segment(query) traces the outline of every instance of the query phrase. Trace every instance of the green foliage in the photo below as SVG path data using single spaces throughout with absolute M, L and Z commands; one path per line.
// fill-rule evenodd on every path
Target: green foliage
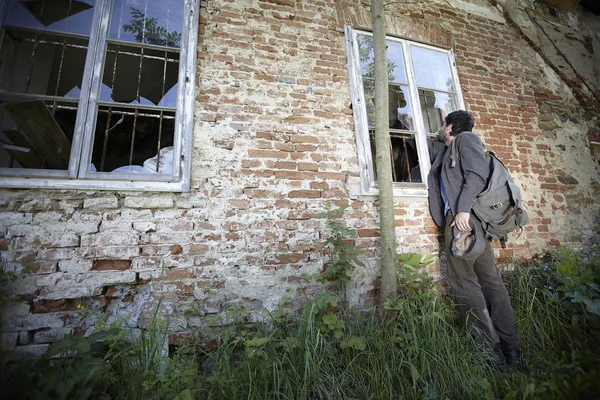
M 374 40 L 372 36 L 360 35 L 359 42 L 359 57 L 361 64 L 365 67 L 364 76 L 373 79 L 375 78 L 375 71 L 374 54 L 373 56 L 374 48 Z M 396 64 L 393 60 L 387 59 L 388 81 L 395 81 L 395 77 L 393 74 L 394 69 L 396 68 Z
M 428 273 L 422 270 L 435 261 L 434 260 L 434 255 L 429 255 L 423 256 L 423 255 L 412 253 L 403 253 L 398 255 L 398 267 L 400 283 L 400 287 L 415 290 L 419 292 L 419 294 L 428 295 L 434 287 L 434 283 L 432 282 Z
M 558 281 L 556 288 L 557 291 L 570 299 L 572 303 L 584 305 L 587 312 L 592 314 L 596 317 L 600 317 L 600 256 L 597 246 L 588 248 L 586 252 L 568 248 L 561 249 L 553 253 L 553 265 L 556 269 L 556 277 Z M 585 317 L 585 313 L 577 312 L 580 316 Z
M 157 17 L 149 18 L 137 8 L 131 7 L 130 8 L 132 19 L 129 24 L 123 25 L 124 31 L 134 33 L 136 42 L 173 47 L 179 47 L 181 40 L 181 33 L 174 31 L 170 32 L 165 28 L 158 25 L 158 21 Z
M 4 307 L 9 300 L 8 291 L 8 286 L 17 280 L 17 276 L 16 273 L 8 268 L 8 263 L 0 256 L 0 308 Z M 1 325 L 1 319 L 0 322 Z
M 2 393 L 9 398 L 38 399 L 271 399 L 364 399 L 387 398 L 418 399 L 540 399 L 593 398 L 600 390 L 600 322 L 594 308 L 572 295 L 575 291 L 594 300 L 598 275 L 598 247 L 577 251 L 565 249 L 525 266 L 519 266 L 506 277 L 524 352 L 525 371 L 498 372 L 489 366 L 487 353 L 476 344 L 467 330 L 457 326 L 453 304 L 435 290 L 435 283 L 423 271 L 433 257 L 401 253 L 399 278 L 406 286 L 393 301 L 386 302 L 387 316 L 376 311 L 358 312 L 340 306 L 336 294 L 324 292 L 305 302 L 300 315 L 274 311 L 271 320 L 254 322 L 251 313 L 243 307 L 231 306 L 212 319 L 205 317 L 215 341 L 215 346 L 184 345 L 168 358 L 165 353 L 168 323 L 157 310 L 150 325 L 137 333 L 117 325 L 103 326 L 87 337 L 68 335 L 54 344 L 43 359 L 18 363 L 13 359 L 2 364 Z
M 344 206 L 333 209 L 330 203 L 326 201 L 325 208 L 325 212 L 318 214 L 317 217 L 326 218 L 326 222 L 329 232 L 329 236 L 325 241 L 325 245 L 330 247 L 331 251 L 331 257 L 325 268 L 321 278 L 322 282 L 327 281 L 333 281 L 340 287 L 344 301 L 346 297 L 346 284 L 351 278 L 350 272 L 357 267 L 365 266 L 359 258 L 363 251 L 353 246 L 351 239 L 356 236 L 355 230 L 346 226 L 342 221 L 343 215 L 348 206 Z
M 600 391 L 600 318 L 594 307 L 588 307 L 585 298 L 592 302 L 598 298 L 596 287 L 600 278 L 598 261 L 599 249 L 597 245 L 578 249 L 568 248 L 558 249 L 548 256 L 537 259 L 525 266 L 519 266 L 507 278 L 518 330 L 521 335 L 525 361 L 531 375 L 513 375 L 505 382 L 497 382 L 500 391 L 505 391 L 507 398 L 557 399 L 574 398 L 592 398 Z

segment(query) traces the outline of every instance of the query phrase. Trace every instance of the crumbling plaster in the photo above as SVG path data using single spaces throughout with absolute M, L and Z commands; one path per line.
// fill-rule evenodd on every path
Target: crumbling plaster
M 548 5 L 543 2 L 525 2 L 517 0 L 492 0 L 509 18 L 521 31 L 544 59 L 557 72 L 571 85 L 578 85 L 577 89 L 586 100 L 599 103 L 600 83 L 598 75 L 598 62 L 600 55 L 597 49 L 600 44 L 600 34 L 598 28 L 598 17 L 580 8 L 559 9 L 560 15 L 559 23 L 547 19 Z
M 568 205 L 562 209 L 557 209 L 553 197 L 563 194 L 551 194 L 540 188 L 540 182 L 533 168 L 529 167 L 529 173 L 515 175 L 515 179 L 524 189 L 524 199 L 539 206 L 539 215 L 552 215 L 552 226 L 554 231 L 571 232 L 572 236 L 593 237 L 598 235 L 599 214 L 598 199 L 600 186 L 597 168 L 582 168 L 582 165 L 595 165 L 590 148 L 589 139 L 600 129 L 600 72 L 600 23 L 598 17 L 580 8 L 570 7 L 560 10 L 560 23 L 548 21 L 545 17 L 549 6 L 543 2 L 511 0 L 480 0 L 468 2 L 459 0 L 443 0 L 456 8 L 487 19 L 514 25 L 526 39 L 520 55 L 523 59 L 523 65 L 536 66 L 528 68 L 527 77 L 534 92 L 549 92 L 538 99 L 538 111 L 537 126 L 544 133 L 534 141 L 544 148 L 548 146 L 549 151 L 538 154 L 541 165 L 553 165 L 558 183 L 572 186 L 572 190 L 564 196 Z M 516 155 L 521 153 L 517 140 L 512 146 Z M 452 21 L 446 21 L 445 28 L 451 30 Z

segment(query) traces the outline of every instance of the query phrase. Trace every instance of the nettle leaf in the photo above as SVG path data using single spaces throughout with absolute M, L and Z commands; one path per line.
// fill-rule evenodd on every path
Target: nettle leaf
M 362 336 L 358 336 L 350 335 L 340 343 L 340 347 L 344 350 L 350 348 L 361 351 L 366 349 L 366 342 L 364 337 Z
M 287 338 L 283 339 L 282 344 L 285 350 L 288 352 L 292 351 L 292 350 L 300 347 L 300 342 L 298 338 L 294 337 L 285 337 Z
M 245 342 L 246 346 L 251 347 L 258 347 L 263 345 L 270 339 L 267 337 L 256 337 L 252 339 L 247 339 Z
M 421 377 L 421 375 L 419 373 L 417 368 L 412 364 L 410 364 L 411 375 L 413 382 L 413 384 L 417 384 L 416 383 Z
M 175 399 L 176 400 L 193 400 L 192 392 L 190 390 L 186 389 L 187 390 L 183 390 Z
M 585 298 L 583 301 L 586 306 L 586 309 L 590 312 L 598 316 L 600 316 L 600 299 L 593 299 Z
M 315 299 L 315 303 L 317 307 L 321 310 L 322 310 L 330 306 L 335 307 L 337 306 L 337 300 L 334 295 L 324 294 L 320 294 L 322 295 L 318 295 Z

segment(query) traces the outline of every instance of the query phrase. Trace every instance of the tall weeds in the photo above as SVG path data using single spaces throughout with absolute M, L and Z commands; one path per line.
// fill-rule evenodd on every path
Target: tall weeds
M 136 333 L 118 326 L 102 327 L 88 337 L 66 336 L 51 346 L 47 358 L 26 362 L 2 361 L 0 392 L 19 399 L 294 399 L 593 399 L 600 393 L 600 259 L 597 246 L 578 251 L 565 249 L 526 265 L 519 266 L 506 277 L 521 339 L 526 370 L 503 373 L 491 368 L 487 352 L 477 345 L 468 331 L 457 324 L 451 298 L 440 295 L 423 269 L 432 259 L 413 254 L 400 255 L 400 292 L 396 299 L 385 304 L 386 316 L 377 311 L 356 311 L 346 307 L 345 285 L 352 269 L 361 267 L 359 251 L 348 251 L 347 237 L 354 232 L 343 227 L 338 216 L 328 209 L 327 219 L 334 232 L 327 244 L 332 247 L 331 268 L 316 278 L 338 290 L 328 291 L 325 285 L 322 293 L 304 302 L 301 313 L 291 313 L 284 308 L 272 312 L 270 320 L 255 323 L 248 310 L 234 306 L 205 324 L 213 329 L 204 333 L 216 338 L 212 346 L 195 343 L 183 345 L 169 358 L 165 352 L 169 321 L 157 310 L 150 325 Z

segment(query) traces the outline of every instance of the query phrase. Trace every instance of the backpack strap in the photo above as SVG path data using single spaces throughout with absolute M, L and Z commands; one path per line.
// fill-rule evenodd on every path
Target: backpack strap
M 454 168 L 456 165 L 456 139 L 458 138 L 456 138 L 452 141 L 451 146 L 450 152 L 451 164 L 451 168 Z

